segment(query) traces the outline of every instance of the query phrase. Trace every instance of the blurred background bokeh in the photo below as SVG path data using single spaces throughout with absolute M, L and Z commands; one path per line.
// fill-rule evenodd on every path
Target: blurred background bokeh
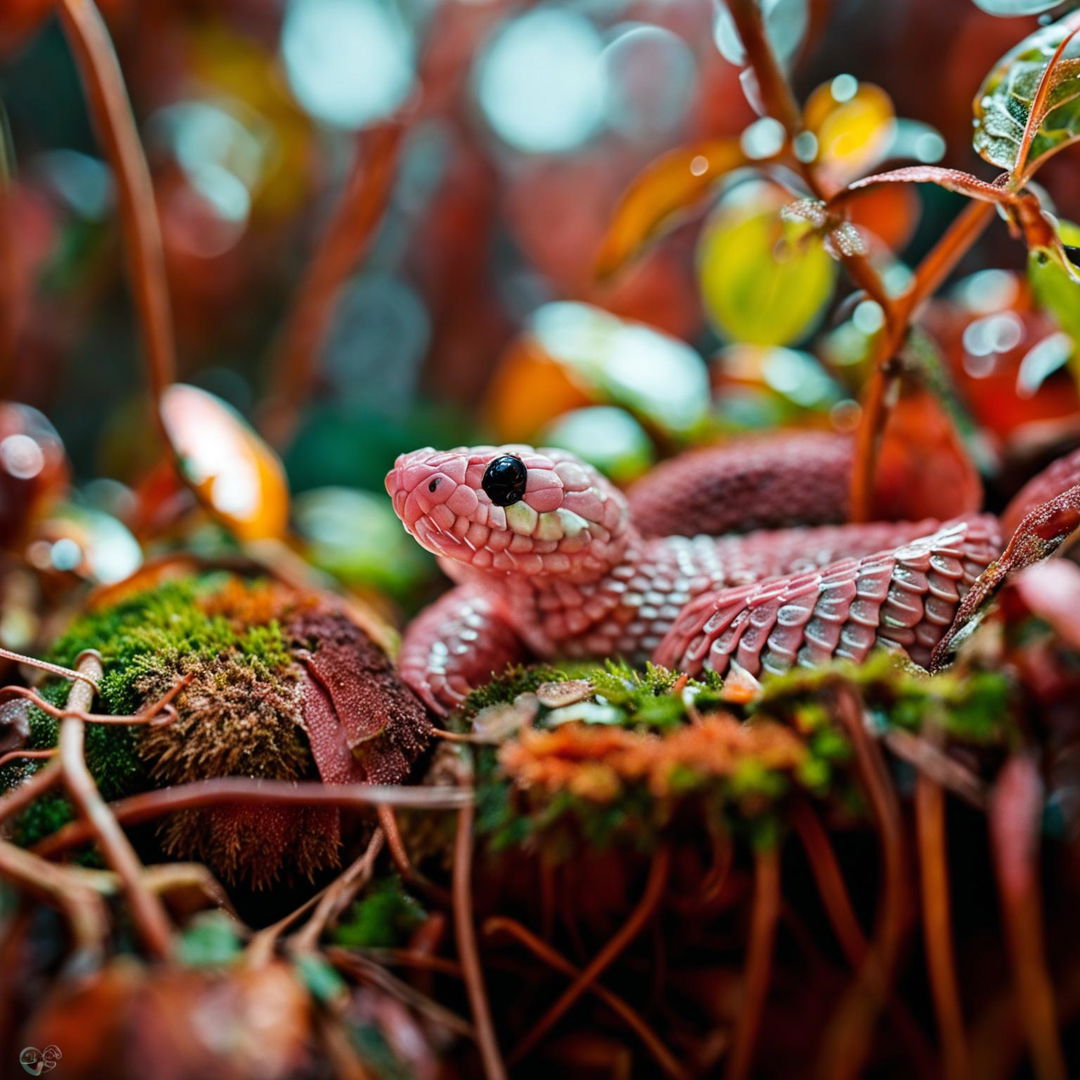
M 518 440 L 564 444 L 625 482 L 677 447 L 725 433 L 785 424 L 852 430 L 868 340 L 881 326 L 881 308 L 857 294 L 820 249 L 798 254 L 791 265 L 763 268 L 782 193 L 737 169 L 682 215 L 663 238 L 607 275 L 596 264 L 626 185 L 668 150 L 734 141 L 748 161 L 768 159 L 781 135 L 749 103 L 736 39 L 723 6 L 708 0 L 581 0 L 543 4 L 500 0 L 102 0 L 153 173 L 175 321 L 180 380 L 210 392 L 246 417 L 282 454 L 292 495 L 291 526 L 316 565 L 412 608 L 430 587 L 434 567 L 399 530 L 381 484 L 396 453 L 425 444 Z M 109 171 L 89 122 L 82 89 L 63 34 L 44 1 L 5 0 L 0 26 L 3 168 L 11 189 L 7 269 L 18 329 L 0 396 L 47 414 L 67 450 L 74 485 L 63 510 L 93 542 L 73 550 L 54 538 L 40 556 L 58 570 L 96 548 L 95 581 L 118 580 L 138 564 L 159 445 L 151 422 Z M 986 72 L 1037 21 L 990 18 L 967 0 L 772 0 L 764 5 L 775 47 L 785 59 L 812 131 L 805 149 L 838 184 L 888 162 L 943 162 L 993 178 L 971 149 L 971 100 Z M 980 423 L 985 455 L 1004 454 L 1019 431 L 1068 440 L 1078 404 L 1066 366 L 1073 346 L 1027 296 L 1024 249 L 997 226 L 982 239 L 926 322 L 929 342 L 950 370 L 960 409 Z M 935 187 L 891 186 L 858 202 L 856 215 L 887 284 L 897 291 L 964 201 Z M 1050 203 L 1076 217 L 1080 174 L 1064 155 L 1039 174 Z M 342 204 L 373 169 L 390 170 L 387 208 L 365 244 L 370 190 L 348 216 Z M 337 242 L 321 271 L 334 285 L 328 325 L 313 328 L 297 308 L 320 291 L 311 266 Z M 194 419 L 194 436 L 217 453 L 212 419 Z M 44 420 L 26 411 L 5 420 L 9 436 Z M 0 455 L 19 470 L 19 445 L 3 442 Z

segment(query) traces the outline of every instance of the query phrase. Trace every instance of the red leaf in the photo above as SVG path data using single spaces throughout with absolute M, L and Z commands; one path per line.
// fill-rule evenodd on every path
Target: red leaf
M 923 386 L 908 384 L 890 415 L 880 454 L 873 497 L 874 517 L 879 519 L 918 521 L 928 517 L 945 520 L 977 511 L 982 506 L 982 486 L 980 478 L 954 425 L 935 394 Z

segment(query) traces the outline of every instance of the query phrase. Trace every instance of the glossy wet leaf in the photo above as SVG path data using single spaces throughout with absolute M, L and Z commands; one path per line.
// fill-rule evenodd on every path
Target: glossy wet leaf
M 242 541 L 282 537 L 287 527 L 289 499 L 283 467 L 277 457 L 235 410 L 215 396 L 201 389 L 183 384 L 174 384 L 163 393 L 160 408 L 166 430 L 180 460 L 186 478 L 206 507 Z
M 698 205 L 727 173 L 747 162 L 737 139 L 721 139 L 688 144 L 666 153 L 647 166 L 632 182 L 620 199 L 596 259 L 596 276 L 605 277 L 614 273 L 677 223 L 683 214 Z
M 863 82 L 851 97 L 839 102 L 835 96 L 832 82 L 817 87 L 808 100 L 804 112 L 805 127 L 816 136 L 818 146 L 817 161 L 842 177 L 852 176 L 879 160 L 893 139 L 895 124 L 895 114 L 891 98 L 881 87 Z
M 698 271 L 703 304 L 712 324 L 727 338 L 744 343 L 769 346 L 788 345 L 804 337 L 816 324 L 833 291 L 836 269 L 818 236 L 810 235 L 811 225 L 781 219 L 783 197 L 769 188 L 757 187 L 748 191 L 739 189 L 726 199 L 708 221 L 698 244 Z
M 1011 172 L 1015 168 L 1031 110 L 1045 71 L 1058 48 L 1077 26 L 1075 15 L 1041 28 L 1022 41 L 1001 59 L 985 79 L 975 98 L 974 107 L 975 124 L 973 144 L 977 152 L 987 161 Z M 1028 164 L 1080 138 L 1080 41 L 1073 37 L 1056 63 L 1036 131 L 1027 158 Z

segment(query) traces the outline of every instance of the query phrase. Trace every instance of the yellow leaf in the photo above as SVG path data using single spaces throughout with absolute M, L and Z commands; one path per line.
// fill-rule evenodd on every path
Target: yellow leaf
M 699 241 L 698 266 L 703 305 L 713 325 L 726 337 L 737 342 L 768 346 L 788 345 L 803 338 L 812 328 L 832 294 L 837 267 L 823 249 L 820 238 L 807 232 L 807 225 L 783 222 L 779 214 L 785 197 L 775 189 L 757 184 L 744 185 L 731 193 L 709 219 Z
M 833 82 L 818 87 L 808 99 L 804 113 L 805 127 L 816 136 L 818 144 L 817 159 L 839 178 L 853 177 L 880 160 L 894 133 L 895 114 L 892 101 L 884 90 L 874 84 L 860 83 L 853 95 L 839 102 L 834 95 Z

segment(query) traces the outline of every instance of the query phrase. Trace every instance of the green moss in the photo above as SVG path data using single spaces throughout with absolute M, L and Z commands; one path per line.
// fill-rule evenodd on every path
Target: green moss
M 705 762 L 696 769 L 693 757 L 677 762 L 663 779 L 662 792 L 623 776 L 613 797 L 583 797 L 567 789 L 515 788 L 503 771 L 493 748 L 480 748 L 475 755 L 478 799 L 478 829 L 495 849 L 542 842 L 546 853 L 556 858 L 588 844 L 600 846 L 615 840 L 648 846 L 678 815 L 718 815 L 734 829 L 772 835 L 784 824 L 786 807 L 793 792 L 823 800 L 848 813 L 861 815 L 867 810 L 851 766 L 853 747 L 834 710 L 834 694 L 841 683 L 857 688 L 882 735 L 892 727 L 918 731 L 931 720 L 942 727 L 950 741 L 975 748 L 1005 745 L 1012 737 L 1013 684 L 1002 672 L 973 669 L 930 676 L 896 656 L 882 651 L 860 666 L 838 662 L 816 670 L 798 669 L 780 677 L 764 677 L 762 698 L 743 708 L 723 701 L 721 679 L 682 680 L 677 673 L 650 666 L 641 671 L 616 662 L 515 668 L 472 695 L 456 719 L 467 728 L 472 715 L 486 705 L 507 704 L 543 683 L 582 679 L 592 683 L 592 693 L 565 708 L 538 708 L 531 727 L 548 730 L 566 723 L 616 725 L 643 735 L 671 736 L 700 717 L 717 711 L 780 722 L 797 732 L 807 751 L 801 763 L 771 764 L 768 758 L 742 760 L 731 775 L 720 775 Z
M 285 640 L 277 623 L 238 627 L 222 614 L 208 614 L 199 603 L 236 578 L 225 574 L 209 574 L 166 583 L 127 598 L 112 607 L 83 615 L 55 642 L 47 658 L 65 666 L 73 666 L 81 652 L 95 648 L 102 656 L 104 671 L 95 710 L 118 715 L 132 714 L 153 700 L 146 687 L 170 686 L 191 663 L 226 656 L 271 683 L 292 663 Z M 150 787 L 150 776 L 138 752 L 143 729 L 131 726 L 90 724 L 86 731 L 86 762 L 106 800 L 113 800 Z M 66 798 L 41 799 L 15 822 L 16 836 L 29 845 L 71 819 Z M 29 749 L 46 749 L 56 746 L 59 722 L 39 709 L 29 710 Z M 15 762 L 0 769 L 0 791 L 7 790 L 41 765 Z M 41 695 L 53 705 L 63 706 L 71 689 L 68 680 L 53 679 L 42 686 Z

